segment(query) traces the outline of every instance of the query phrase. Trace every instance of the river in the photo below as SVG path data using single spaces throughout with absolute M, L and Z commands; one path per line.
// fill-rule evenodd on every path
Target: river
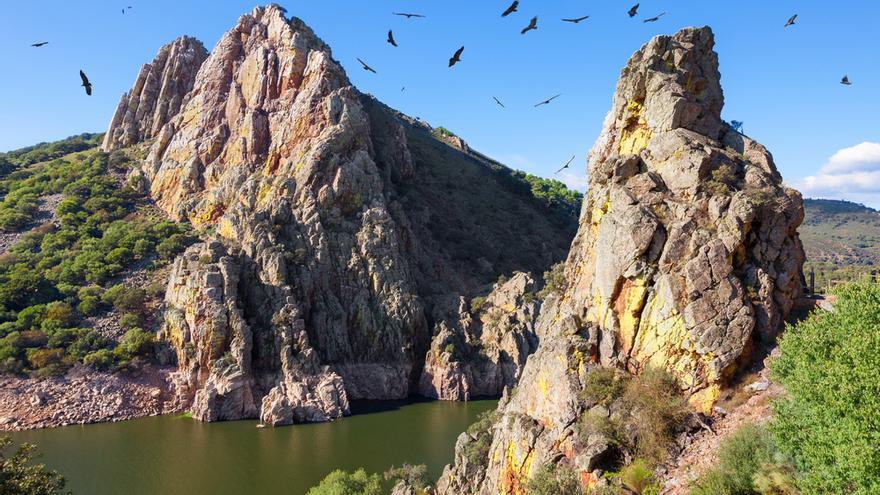
M 353 470 L 362 466 L 369 472 L 381 473 L 391 466 L 404 463 L 428 465 L 430 476 L 436 479 L 453 457 L 455 439 L 481 412 L 495 408 L 497 400 L 482 400 L 467 402 L 358 402 L 353 405 L 353 415 L 337 422 L 258 429 L 255 421 L 203 423 L 184 417 L 165 416 L 110 423 L 18 432 L 12 434 L 14 441 L 36 443 L 42 456 L 40 461 L 64 475 L 75 495 L 231 495 L 248 494 L 271 495 L 302 495 L 333 469 Z

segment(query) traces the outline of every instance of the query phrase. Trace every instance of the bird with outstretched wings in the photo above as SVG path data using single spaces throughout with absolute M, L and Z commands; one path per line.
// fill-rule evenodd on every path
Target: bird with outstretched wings
M 558 94 L 548 99 L 538 103 L 533 107 L 538 107 L 543 105 L 547 105 L 551 103 L 552 101 L 561 96 L 561 94 Z
M 512 3 L 500 16 L 505 17 L 517 11 L 519 4 L 519 2 L 520 1 L 516 0 L 512 2 Z
M 563 18 L 562 21 L 577 24 L 589 18 L 591 16 L 587 15 L 582 17 L 574 18 Z
M 631 7 L 627 13 L 630 18 L 634 17 L 637 15 L 640 4 L 638 3 Z
M 85 73 L 84 73 L 81 69 L 79 73 L 82 81 L 82 85 L 85 89 L 86 94 L 90 96 L 92 93 L 92 85 L 89 80 Z
M 507 108 L 506 107 L 497 97 L 493 96 L 494 101 L 501 107 L 503 108 Z
M 796 13 L 795 15 L 791 16 L 788 20 L 784 26 L 784 27 L 788 27 L 796 24 L 795 23 L 795 22 L 798 16 Z
M 392 30 L 389 30 L 388 33 L 387 38 L 387 42 L 393 46 L 396 47 L 398 46 L 396 41 L 394 38 Z
M 656 16 L 649 18 L 643 20 L 644 23 L 649 23 L 656 22 L 662 17 L 666 14 L 666 12 L 662 12 L 662 13 Z
M 574 159 L 575 159 L 576 155 L 573 155 L 560 169 L 556 171 L 554 175 L 555 175 L 568 168 Z
M 357 58 L 357 60 L 362 66 L 364 70 L 377 74 L 377 71 L 371 67 L 369 65 L 359 58 Z
M 44 42 L 39 42 L 31 44 L 31 47 L 39 48 L 48 44 L 50 42 L 46 41 Z
M 531 19 L 531 20 L 528 26 L 524 28 L 521 32 L 521 34 L 524 34 L 532 30 L 537 30 L 537 27 L 538 17 L 536 16 Z
M 454 66 L 456 64 L 461 61 L 461 55 L 463 52 L 465 47 L 461 46 L 454 54 L 449 60 L 449 66 L 450 68 Z
M 412 13 L 402 13 L 394 12 L 393 15 L 405 17 L 408 19 L 415 18 L 424 18 L 425 16 L 420 14 Z

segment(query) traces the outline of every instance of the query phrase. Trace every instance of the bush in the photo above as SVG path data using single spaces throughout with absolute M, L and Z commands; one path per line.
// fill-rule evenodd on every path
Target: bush
M 470 303 L 470 310 L 471 314 L 477 314 L 486 306 L 487 297 L 483 296 L 479 296 L 473 298 Z
M 43 464 L 33 464 L 35 446 L 28 444 L 23 444 L 9 456 L 7 452 L 12 445 L 12 439 L 8 437 L 0 437 L 0 494 L 17 495 L 59 495 L 64 493 L 65 481 L 61 475 L 54 471 L 48 470 Z
M 83 358 L 83 362 L 85 365 L 92 366 L 97 369 L 104 370 L 111 368 L 115 361 L 113 353 L 110 349 L 101 349 L 87 355 Z
M 117 349 L 122 357 L 129 359 L 138 356 L 142 356 L 151 354 L 153 350 L 153 346 L 155 342 L 155 336 L 151 333 L 139 328 L 132 328 L 125 333 Z
M 597 367 L 591 369 L 587 374 L 585 378 L 584 389 L 580 392 L 579 397 L 589 407 L 599 404 L 607 405 L 621 397 L 626 389 L 628 376 L 613 368 Z
M 793 480 L 794 476 L 789 464 L 782 455 L 778 452 L 771 436 L 765 427 L 746 423 L 724 440 L 719 451 L 717 465 L 700 476 L 694 483 L 691 490 L 691 495 L 794 495 L 797 491 L 785 491 L 787 486 L 789 490 L 793 490 Z
M 525 495 L 584 495 L 585 491 L 581 484 L 577 473 L 573 468 L 554 464 L 548 464 L 540 467 L 536 473 L 528 482 L 525 487 Z
M 128 329 L 140 327 L 142 323 L 142 318 L 137 314 L 130 313 L 126 313 L 120 317 L 119 321 L 119 325 L 124 328 L 128 328 Z
M 335 470 L 325 477 L 317 486 L 310 489 L 306 495 L 382 495 L 382 491 L 380 483 L 380 477 L 376 474 L 368 475 L 363 469 L 359 469 L 353 473 L 349 473 L 339 470 Z
M 561 293 L 566 281 L 564 271 L 565 265 L 564 261 L 553 265 L 549 271 L 544 272 L 543 276 L 544 280 L 544 285 L 537 294 L 537 297 L 542 300 L 554 293 Z
M 668 449 L 673 440 L 674 431 L 677 425 L 691 413 L 674 377 L 664 370 L 649 367 L 630 380 L 622 397 L 625 410 L 630 412 L 627 422 L 635 433 L 636 438 L 635 453 L 650 463 L 662 463 L 668 454 Z
M 844 488 L 848 494 L 866 495 L 880 493 L 880 392 L 880 284 L 855 284 L 837 289 L 838 300 L 834 311 L 817 314 L 787 330 L 780 343 L 781 355 L 770 365 L 774 379 L 785 387 L 788 395 L 774 404 L 774 418 L 770 426 L 780 450 L 793 458 L 802 478 L 797 481 L 803 494 L 838 493 Z
M 475 422 L 468 427 L 467 432 L 472 440 L 465 445 L 463 454 L 470 465 L 477 466 L 485 466 L 488 461 L 488 456 L 493 436 L 491 429 L 498 418 L 498 414 L 496 410 L 482 412 Z
M 644 460 L 640 459 L 636 459 L 632 464 L 626 466 L 618 473 L 614 475 L 624 487 L 625 487 L 631 492 L 637 495 L 646 495 L 659 493 L 659 487 L 654 481 L 654 474 L 652 470 Z
M 399 468 L 393 467 L 386 471 L 383 476 L 386 481 L 401 482 L 418 490 L 424 489 L 429 483 L 426 465 L 414 465 L 404 464 Z

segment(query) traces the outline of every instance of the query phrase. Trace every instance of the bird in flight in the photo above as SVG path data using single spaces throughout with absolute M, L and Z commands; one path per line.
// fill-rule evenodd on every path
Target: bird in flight
M 572 23 L 577 24 L 589 18 L 590 17 L 588 14 L 587 16 L 583 16 L 578 18 L 563 18 L 562 21 L 568 22 Z
M 516 0 L 501 14 L 502 17 L 506 17 L 512 13 L 517 12 L 519 2 L 520 1 Z
M 635 17 L 637 14 L 640 4 L 636 3 L 633 7 L 632 6 L 628 12 L 629 17 Z
M 406 17 L 407 19 L 416 18 L 424 18 L 425 16 L 420 14 L 412 13 L 399 13 L 395 12 L 392 14 L 399 16 Z
M 558 94 L 554 96 L 535 105 L 533 106 L 537 107 L 550 104 L 552 101 L 561 96 L 561 94 Z
M 449 65 L 450 69 L 452 67 L 457 63 L 461 61 L 460 57 L 462 53 L 464 50 L 464 46 L 462 46 L 454 53 L 453 57 L 449 59 Z
M 848 86 L 852 84 L 849 79 L 848 76 L 849 75 L 844 75 L 840 82 L 842 85 L 846 85 Z
M 575 159 L 576 155 L 573 155 L 560 169 L 556 171 L 554 175 L 558 174 L 559 173 L 563 170 L 569 168 L 570 165 L 574 159 Z
M 81 69 L 79 73 L 82 81 L 82 85 L 85 89 L 86 94 L 90 96 L 92 93 L 92 85 L 86 75 Z
M 388 33 L 387 42 L 393 46 L 398 48 L 398 46 L 394 38 L 392 30 L 389 30 Z
M 787 27 L 795 24 L 795 22 L 798 16 L 797 14 L 796 14 L 791 17 L 788 20 L 784 26 L 785 27 Z
M 531 20 L 529 25 L 521 31 L 521 34 L 524 34 L 532 30 L 538 30 L 537 25 L 538 17 L 536 16 L 531 19 Z
M 45 41 L 47 42 L 40 42 L 31 44 L 32 47 L 38 48 L 43 46 L 49 43 L 49 42 Z
M 375 74 L 378 72 L 375 70 L 358 57 L 357 60 L 362 66 L 364 70 L 371 72 Z
M 643 21 L 645 23 L 649 23 L 656 22 L 662 17 L 666 14 L 666 12 L 662 12 L 662 13 L 654 17 L 648 18 Z
M 503 108 L 507 108 L 506 107 L 497 97 L 493 96 L 494 101 L 500 106 Z

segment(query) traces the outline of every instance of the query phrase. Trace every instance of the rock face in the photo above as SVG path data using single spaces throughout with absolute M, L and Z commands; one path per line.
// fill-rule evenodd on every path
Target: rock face
M 192 88 L 198 71 L 208 54 L 201 42 L 192 37 L 182 36 L 161 48 L 153 62 L 143 65 L 131 91 L 122 97 L 103 141 L 102 149 L 108 152 L 153 138 L 159 131 L 181 108 L 187 95 Z
M 354 89 L 328 47 L 299 19 L 287 19 L 280 7 L 266 6 L 241 17 L 204 62 L 180 111 L 159 131 L 140 170 L 133 173 L 164 211 L 201 229 L 208 241 L 192 248 L 175 262 L 166 297 L 169 309 L 163 335 L 174 344 L 178 358 L 177 389 L 179 402 L 204 421 L 257 417 L 270 424 L 331 420 L 347 413 L 349 399 L 395 399 L 420 391 L 458 400 L 479 393 L 498 393 L 518 375 L 526 351 L 534 347 L 529 322 L 537 308 L 514 311 L 503 325 L 486 330 L 477 324 L 467 336 L 486 341 L 484 355 L 472 354 L 482 364 L 451 371 L 432 365 L 430 374 L 442 369 L 443 379 L 422 378 L 424 364 L 451 332 L 463 335 L 461 301 L 486 293 L 490 282 L 517 270 L 539 273 L 564 256 L 577 225 L 558 220 L 510 170 L 466 150 L 458 150 L 432 137 L 430 128 L 397 113 Z M 512 301 L 533 282 L 518 275 L 516 284 L 490 298 Z M 491 335 L 508 327 L 516 330 L 513 336 Z
M 649 365 L 673 372 L 696 408 L 710 407 L 721 385 L 749 355 L 755 344 L 774 338 L 799 293 L 804 253 L 796 231 L 804 216 L 800 194 L 784 187 L 770 155 L 762 146 L 733 131 L 720 118 L 723 100 L 713 35 L 709 28 L 688 28 L 672 36 L 658 36 L 633 55 L 622 72 L 605 125 L 589 159 L 589 189 L 581 215 L 580 228 L 566 262 L 563 288 L 545 300 L 536 326 L 541 345 L 525 366 L 517 392 L 499 406 L 500 418 L 491 430 L 493 440 L 483 473 L 473 473 L 460 463 L 449 467 L 440 483 L 441 493 L 467 492 L 521 494 L 525 482 L 544 464 L 566 461 L 588 478 L 607 445 L 583 445 L 575 433 L 576 423 L 586 406 L 577 399 L 590 366 L 616 366 L 637 373 Z

